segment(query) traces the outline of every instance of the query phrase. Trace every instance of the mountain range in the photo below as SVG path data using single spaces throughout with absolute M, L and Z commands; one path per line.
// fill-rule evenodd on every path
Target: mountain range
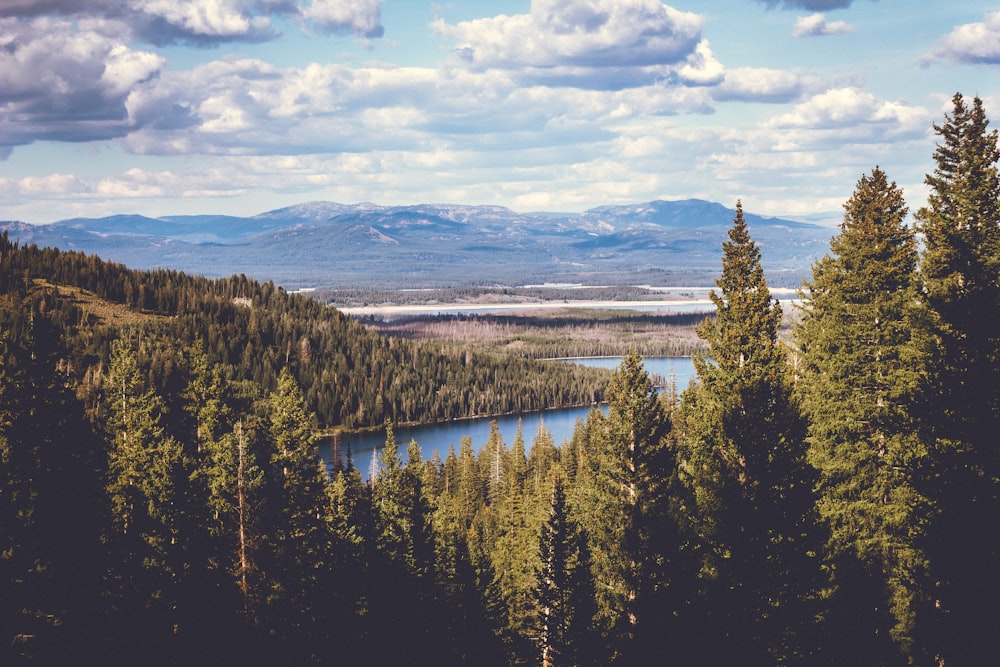
M 12 240 L 86 252 L 139 269 L 170 268 L 214 278 L 242 273 L 259 280 L 271 280 L 287 288 L 410 288 L 556 282 L 677 285 L 710 284 L 720 271 L 723 242 L 736 212 L 717 203 L 690 199 L 593 208 L 581 214 L 519 213 L 500 206 L 433 205 L 391 206 L 310 202 L 246 217 L 209 215 L 151 217 L 132 215 L 69 219 L 46 225 L 0 222 Z M 833 230 L 827 226 L 744 213 L 752 236 L 761 248 L 764 267 L 771 286 L 796 286 L 807 276 L 811 262 L 826 252 Z

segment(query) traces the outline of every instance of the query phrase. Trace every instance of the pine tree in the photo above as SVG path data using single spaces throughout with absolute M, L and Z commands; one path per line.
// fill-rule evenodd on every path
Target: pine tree
M 503 492 L 507 468 L 507 449 L 500 432 L 498 423 L 496 419 L 490 421 L 490 431 L 487 441 L 481 450 L 479 456 L 481 470 L 486 471 L 486 497 L 491 504 L 495 504 Z
M 776 659 L 787 661 L 801 653 L 802 633 L 811 615 L 804 605 L 816 584 L 820 566 L 807 554 L 817 531 L 813 523 L 812 471 L 805 459 L 805 424 L 791 396 L 791 368 L 778 335 L 783 312 L 766 285 L 759 248 L 750 237 L 740 201 L 728 239 L 723 245 L 722 275 L 717 284 L 722 293 L 709 292 L 717 314 L 700 325 L 696 332 L 710 346 L 707 355 L 694 357 L 700 384 L 684 393 L 685 430 L 680 443 L 681 468 L 697 509 L 694 530 L 706 549 L 702 569 L 707 581 L 712 633 L 727 641 L 714 643 L 714 650 L 736 650 L 744 664 L 766 664 Z
M 588 522 L 584 526 L 591 538 L 596 590 L 599 594 L 598 612 L 614 653 L 629 650 L 641 629 L 640 609 L 649 607 L 643 598 L 666 584 L 660 568 L 671 548 L 654 537 L 650 530 L 663 527 L 662 521 L 651 519 L 662 518 L 664 512 L 658 501 L 665 497 L 661 490 L 672 475 L 672 467 L 664 454 L 663 437 L 670 429 L 665 410 L 644 368 L 641 356 L 633 350 L 623 358 L 608 387 L 609 412 L 605 419 L 594 411 L 590 417 L 599 423 L 587 462 L 588 471 L 581 483 L 581 509 Z M 657 631 L 652 622 L 643 631 L 651 635 Z
M 259 624 L 259 605 L 264 597 L 257 552 L 260 547 L 262 490 L 264 486 L 264 474 L 252 450 L 253 434 L 244 427 L 243 420 L 238 420 L 231 432 L 216 440 L 209 440 L 204 443 L 205 461 L 199 472 L 208 490 L 207 504 L 210 520 L 206 521 L 207 538 L 217 545 L 210 554 L 209 561 L 222 569 L 224 575 L 239 591 L 242 618 L 251 625 Z
M 223 397 L 225 383 L 221 366 L 211 365 L 200 339 L 189 350 L 189 380 L 181 396 L 186 400 L 184 408 L 194 419 L 194 428 L 193 439 L 196 444 L 197 451 L 200 455 L 205 447 L 219 438 L 222 430 L 226 427 L 230 409 L 226 404 Z
M 531 594 L 537 562 L 537 534 L 539 523 L 532 500 L 525 491 L 524 474 L 527 464 L 522 441 L 515 438 L 515 451 L 504 450 L 503 457 L 507 462 L 506 473 L 501 481 L 502 488 L 483 513 L 492 519 L 490 562 L 494 577 L 492 583 L 498 596 L 506 606 L 506 624 L 510 651 L 524 661 L 532 655 L 530 640 L 537 611 Z
M 15 295 L 7 293 L 8 302 L 0 306 L 0 664 L 33 664 L 100 663 L 106 659 L 105 645 L 96 646 L 93 637 L 112 634 L 105 622 L 100 586 L 105 553 L 100 536 L 107 516 L 107 499 L 102 490 L 101 473 L 105 463 L 101 443 L 75 397 L 60 328 L 44 314 L 41 302 L 30 298 L 19 304 Z
M 560 459 L 560 450 L 556 448 L 551 433 L 544 424 L 544 420 L 540 418 L 537 430 L 529 453 L 526 472 L 527 478 L 527 486 L 535 498 L 545 498 L 545 506 L 551 501 L 548 497 L 551 487 L 549 480 L 552 469 Z M 572 448 L 568 445 L 563 449 L 568 452 Z M 572 472 L 575 478 L 575 468 Z
M 929 602 L 926 580 L 927 561 L 921 539 L 933 507 L 917 488 L 918 473 L 928 454 L 914 412 L 914 401 L 926 361 L 924 344 L 917 333 L 920 316 L 915 269 L 918 254 L 913 231 L 904 224 L 907 211 L 902 191 L 877 167 L 870 176 L 862 176 L 847 203 L 839 234 L 831 241 L 831 253 L 817 262 L 803 295 L 802 319 L 794 334 L 801 348 L 798 388 L 808 420 L 809 461 L 818 470 L 818 512 L 830 531 L 826 552 L 836 590 L 830 624 L 841 633 L 829 646 L 856 652 L 847 661 L 862 659 L 869 665 L 900 660 L 887 641 L 890 636 L 905 657 L 922 660 L 915 632 Z M 871 591 L 883 589 L 882 599 L 873 601 Z
M 540 566 L 536 572 L 534 595 L 535 605 L 539 611 L 537 619 L 536 642 L 540 655 L 540 664 L 546 667 L 587 664 L 593 657 L 592 621 L 594 610 L 594 594 L 586 537 L 571 516 L 562 479 L 557 478 L 554 483 L 549 516 L 543 525 L 539 540 Z
M 925 243 L 920 265 L 924 297 L 931 314 L 928 328 L 934 342 L 925 409 L 926 423 L 935 440 L 934 463 L 928 470 L 926 491 L 938 501 L 941 513 L 931 529 L 931 556 L 941 614 L 934 624 L 941 659 L 948 664 L 982 664 L 993 659 L 1000 647 L 991 623 L 982 610 L 1000 595 L 1000 584 L 993 573 L 1000 562 L 1000 533 L 981 527 L 994 524 L 1000 514 L 1000 363 L 1000 334 L 995 324 L 1000 316 L 1000 178 L 998 174 L 998 134 L 991 130 L 979 97 L 969 106 L 960 94 L 954 95 L 952 112 L 935 130 L 941 138 L 934 154 L 936 168 L 925 180 L 930 189 L 928 204 L 916 214 Z
M 108 461 L 107 493 L 111 504 L 114 532 L 108 536 L 118 551 L 121 564 L 109 576 L 116 583 L 114 595 L 119 597 L 124 641 L 131 642 L 142 636 L 126 629 L 131 622 L 147 625 L 150 639 L 159 635 L 160 641 L 167 641 L 175 631 L 178 586 L 185 570 L 181 552 L 182 543 L 191 536 L 182 532 L 182 522 L 178 511 L 180 487 L 189 475 L 184 471 L 181 446 L 166 434 L 161 422 L 162 401 L 144 382 L 135 352 L 125 339 L 113 341 L 110 368 L 105 380 L 106 414 L 105 426 L 111 439 Z M 124 651 L 137 651 L 139 646 L 132 646 Z
M 332 612 L 327 620 L 339 623 L 339 629 L 336 635 L 338 656 L 347 663 L 361 664 L 365 658 L 364 638 L 368 628 L 366 620 L 371 611 L 370 596 L 367 592 L 370 581 L 368 573 L 378 560 L 375 550 L 375 521 L 370 490 L 349 456 L 346 466 L 335 473 L 328 489 L 330 508 L 328 516 L 332 538 L 337 547 L 331 569 L 337 585 L 325 593 L 332 599 Z
M 391 423 L 387 422 L 385 426 L 386 438 L 380 457 L 380 467 L 379 474 L 373 482 L 373 504 L 376 514 L 378 548 L 388 559 L 402 565 L 411 566 L 411 548 L 409 537 L 411 529 L 409 512 L 406 503 L 406 494 L 402 464 Z
M 275 391 L 270 394 L 265 404 L 265 422 L 271 469 L 266 501 L 270 515 L 267 520 L 270 527 L 263 567 L 270 577 L 272 592 L 269 604 L 273 628 L 292 645 L 311 650 L 331 629 L 320 626 L 318 611 L 324 607 L 323 592 L 330 573 L 330 535 L 328 531 L 326 477 L 312 430 L 312 419 L 305 409 L 303 397 L 296 381 L 286 367 L 280 374 Z

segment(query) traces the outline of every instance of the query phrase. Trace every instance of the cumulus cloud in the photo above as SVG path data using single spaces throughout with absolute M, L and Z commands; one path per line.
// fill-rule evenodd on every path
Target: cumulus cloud
M 777 7 L 785 9 L 802 9 L 819 12 L 828 10 L 846 8 L 852 6 L 853 0 L 756 0 L 765 4 L 770 8 Z
M 11 190 L 19 194 L 28 196 L 39 195 L 64 195 L 84 193 L 90 189 L 87 183 L 77 175 L 73 174 L 56 173 L 45 176 L 31 176 L 16 180 L 11 179 Z
M 514 72 L 520 81 L 550 85 L 612 89 L 665 81 L 677 81 L 699 85 L 720 80 L 722 68 L 701 36 L 702 18 L 696 14 L 679 11 L 656 0 L 533 0 L 529 14 L 503 15 L 449 25 L 438 19 L 433 26 L 441 36 L 457 43 L 455 51 L 461 62 L 475 69 L 498 68 Z
M 738 101 L 772 103 L 786 103 L 798 100 L 806 93 L 815 91 L 822 83 L 816 76 L 805 76 L 791 71 L 766 68 L 744 67 L 727 70 L 723 81 L 712 90 L 713 98 L 719 101 Z
M 553 146 L 611 135 L 613 126 L 635 116 L 709 112 L 711 100 L 708 88 L 649 86 L 610 91 L 542 86 L 521 86 L 504 71 L 389 67 L 354 68 L 337 64 L 310 64 L 304 67 L 278 68 L 253 58 L 225 58 L 185 71 L 163 73 L 155 85 L 136 88 L 125 102 L 136 129 L 120 141 L 129 151 L 140 154 L 269 154 L 276 153 L 367 152 L 377 150 L 418 150 L 432 145 L 464 150 L 508 149 L 520 145 Z
M 128 98 L 128 109 L 141 128 L 122 142 L 136 153 L 217 153 L 221 154 L 358 150 L 411 140 L 401 137 L 421 122 L 422 108 L 431 104 L 432 96 L 450 97 L 448 91 L 436 90 L 437 76 L 436 70 L 413 68 L 352 68 L 336 64 L 312 64 L 299 68 L 278 68 L 257 59 L 229 58 L 213 61 L 188 71 L 164 73 L 157 86 L 138 89 Z
M 157 77 L 164 64 L 163 58 L 150 52 L 133 49 L 111 37 L 92 31 L 77 30 L 67 21 L 43 18 L 28 21 L 0 20 L 0 90 L 5 91 L 0 101 L 0 145 L 8 148 L 38 140 L 88 141 L 122 136 L 135 127 L 124 104 L 132 90 Z
M 790 112 L 776 116 L 767 124 L 770 129 L 778 131 L 784 143 L 789 147 L 816 146 L 822 145 L 831 148 L 853 143 L 872 143 L 894 140 L 925 137 L 931 126 L 931 117 L 926 109 L 905 103 L 886 100 L 854 87 L 846 87 L 825 91 L 795 106 Z
M 379 10 L 382 0 L 312 0 L 307 7 L 299 5 L 307 0 L 5 0 L 4 16 L 27 18 L 48 15 L 71 16 L 82 21 L 113 21 L 128 26 L 130 35 L 156 45 L 183 43 L 206 46 L 235 41 L 258 42 L 275 38 L 278 34 L 272 27 L 271 18 L 275 16 L 301 16 L 324 32 L 352 33 L 368 37 L 381 37 L 383 33 Z
M 274 34 L 268 17 L 257 13 L 260 9 L 241 0 L 129 0 L 130 22 L 141 36 L 155 44 L 166 44 L 174 42 L 188 42 L 205 45 L 228 41 L 258 41 L 271 38 Z
M 815 13 L 807 16 L 797 18 L 793 32 L 793 36 L 798 38 L 834 35 L 841 34 L 854 30 L 850 25 L 843 21 L 838 21 L 828 22 L 823 13 Z
M 934 53 L 924 59 L 924 65 L 936 60 L 945 60 L 962 63 L 996 65 L 1000 63 L 1000 11 L 987 14 L 982 22 L 959 25 L 940 41 Z
M 384 29 L 381 23 L 380 12 L 380 6 L 383 0 L 312 0 L 311 4 L 302 10 L 302 14 L 316 26 L 321 29 L 328 32 L 348 32 L 370 37 L 381 37 L 384 33 Z
M 14 147 L 39 140 L 86 141 L 119 138 L 136 131 L 168 132 L 200 127 L 205 131 L 226 132 L 251 121 L 242 101 L 227 99 L 224 93 L 194 105 L 186 93 L 160 87 L 159 77 L 167 61 L 159 54 L 133 46 L 137 40 L 159 45 L 179 42 L 207 46 L 229 41 L 257 41 L 274 37 L 269 15 L 299 13 L 295 0 L 10 0 L 4 4 L 5 17 L 0 22 L 0 159 L 9 158 Z M 380 36 L 379 0 L 360 2 L 315 0 L 310 8 L 314 22 L 325 30 L 346 30 L 369 36 Z M 141 105 L 148 98 L 164 104 L 154 113 Z M 314 98 L 309 90 L 298 92 L 302 99 Z M 177 150 L 191 141 L 177 140 Z
M 5 0 L 3 10 L 6 17 L 34 17 L 48 14 L 67 15 L 85 12 L 104 15 L 110 11 L 117 13 L 125 6 L 122 0 Z

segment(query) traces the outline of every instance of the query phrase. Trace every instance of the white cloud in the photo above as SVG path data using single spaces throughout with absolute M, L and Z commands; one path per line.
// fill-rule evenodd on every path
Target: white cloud
M 161 20 L 188 35 L 207 37 L 238 37 L 264 33 L 270 28 L 270 22 L 265 16 L 251 17 L 243 10 L 246 3 L 241 0 L 129 0 L 130 9 L 156 20 Z
M 132 49 L 118 41 L 96 32 L 77 30 L 68 21 L 40 18 L 28 22 L 0 20 L 2 47 L 0 51 L 0 90 L 5 91 L 0 101 L 0 145 L 10 147 L 44 139 L 82 141 L 123 136 L 134 127 L 124 104 L 130 91 L 155 77 L 164 65 L 164 59 L 154 53 Z
M 600 89 L 622 88 L 677 79 L 700 84 L 721 79 L 721 68 L 701 36 L 702 18 L 696 14 L 679 11 L 656 0 L 533 0 L 529 14 L 495 16 L 450 25 L 439 19 L 433 26 L 441 36 L 456 43 L 455 51 L 460 61 L 476 69 L 498 68 L 512 71 L 517 78 L 526 82 Z
M 935 60 L 946 60 L 964 63 L 995 65 L 1000 64 L 1000 11 L 987 14 L 981 22 L 960 25 L 953 29 L 948 35 L 941 39 L 935 52 L 923 60 L 925 64 Z
M 813 92 L 822 85 L 817 76 L 805 76 L 793 71 L 754 67 L 744 67 L 727 70 L 723 81 L 712 92 L 713 98 L 719 101 L 736 101 L 778 103 L 785 103 L 798 100 L 806 93 Z
M 876 125 L 883 127 L 885 133 L 894 134 L 926 133 L 931 128 L 927 110 L 900 102 L 887 101 L 854 87 L 833 89 L 819 94 L 806 101 L 795 106 L 791 112 L 779 115 L 770 122 L 771 127 L 782 129 L 793 129 L 804 128 L 814 131 L 848 128 L 855 129 Z M 868 133 L 862 132 L 860 136 Z
M 256 59 L 228 58 L 204 64 L 186 72 L 164 72 L 155 86 L 137 87 L 128 98 L 127 107 L 136 129 L 120 141 L 130 151 L 143 154 L 201 153 L 206 154 L 268 154 L 281 151 L 296 154 L 345 151 L 412 150 L 434 146 L 489 150 L 531 145 L 541 147 L 591 141 L 600 136 L 612 136 L 616 125 L 641 116 L 711 111 L 709 88 L 654 85 L 610 91 L 542 86 L 519 86 L 505 71 L 476 71 L 459 68 L 373 67 L 352 68 L 343 65 L 312 63 L 302 68 L 277 68 Z
M 381 23 L 380 10 L 382 0 L 312 0 L 308 7 L 302 8 L 302 14 L 315 25 L 324 31 L 333 32 L 348 32 L 370 37 L 382 37 L 384 29 Z
M 29 176 L 13 182 L 14 187 L 19 194 L 27 196 L 39 195 L 50 196 L 61 196 L 86 192 L 90 188 L 81 178 L 74 174 L 55 173 L 45 176 Z
M 127 26 L 130 35 L 156 45 L 186 43 L 207 46 L 233 41 L 254 42 L 269 40 L 278 36 L 271 23 L 272 17 L 305 17 L 323 31 L 355 33 L 368 37 L 380 37 L 384 31 L 380 22 L 379 7 L 382 0 L 315 0 L 307 7 L 299 7 L 297 0 L 4 0 L 5 16 L 28 17 L 51 15 L 71 17 L 81 23 L 114 22 Z
M 793 36 L 798 38 L 834 35 L 850 32 L 854 29 L 850 25 L 843 21 L 838 21 L 828 22 L 823 13 L 816 13 L 806 16 L 797 18 L 793 32 Z
M 850 7 L 854 0 L 757 0 L 771 7 L 780 5 L 783 9 L 803 9 L 817 11 L 823 11 Z

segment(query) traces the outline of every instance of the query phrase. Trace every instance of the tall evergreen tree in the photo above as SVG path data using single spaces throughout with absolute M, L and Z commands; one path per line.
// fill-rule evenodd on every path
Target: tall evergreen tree
M 113 342 L 110 367 L 104 383 L 106 404 L 106 428 L 111 439 L 108 461 L 107 493 L 111 503 L 113 530 L 109 537 L 121 561 L 109 574 L 122 625 L 122 639 L 126 644 L 145 636 L 147 641 L 164 641 L 159 650 L 169 650 L 177 623 L 176 611 L 178 588 L 185 569 L 181 551 L 183 542 L 192 536 L 183 532 L 179 510 L 182 480 L 187 480 L 180 444 L 166 434 L 161 422 L 162 402 L 142 377 L 136 353 L 129 341 L 118 339 Z M 128 628 L 137 622 L 146 629 L 142 634 Z M 132 645 L 122 651 L 139 651 L 141 647 Z
M 44 302 L 31 297 L 20 303 L 11 293 L 0 309 L 0 664 L 28 664 L 103 663 L 113 654 L 93 641 L 93 636 L 110 634 L 99 595 L 105 553 L 100 537 L 108 512 L 100 475 L 105 463 L 102 447 L 74 394 L 73 379 L 58 325 L 46 316 Z
M 344 662 L 361 664 L 365 658 L 365 640 L 368 629 L 366 621 L 370 618 L 371 600 L 366 591 L 372 580 L 368 574 L 376 564 L 375 541 L 375 523 L 370 490 L 349 456 L 346 466 L 336 472 L 328 488 L 330 507 L 328 514 L 332 538 L 337 547 L 331 569 L 336 580 L 336 588 L 325 592 L 332 600 L 332 615 L 326 620 L 338 623 L 338 630 L 335 634 L 338 654 Z
M 540 563 L 533 592 L 538 614 L 537 619 L 536 642 L 543 667 L 587 664 L 594 658 L 592 628 L 594 609 L 594 594 L 586 536 L 571 517 L 563 482 L 560 478 L 555 478 L 549 515 L 543 524 L 539 541 Z
M 976 97 L 970 106 L 960 94 L 954 95 L 952 112 L 935 130 L 941 139 L 934 153 L 935 171 L 924 180 L 930 189 L 928 204 L 916 214 L 925 243 L 920 265 L 924 297 L 931 313 L 928 326 L 934 342 L 925 415 L 936 444 L 934 466 L 928 470 L 928 493 L 937 499 L 942 513 L 931 529 L 932 562 L 942 616 L 935 622 L 940 658 L 948 664 L 980 664 L 993 659 L 1000 649 L 1000 641 L 982 610 L 1000 595 L 1000 583 L 994 573 L 1000 562 L 1000 532 L 983 527 L 995 525 L 1000 513 L 1000 335 L 995 322 L 1000 318 L 1000 178 L 998 174 L 998 134 L 990 130 L 981 99 Z
M 291 372 L 286 367 L 280 374 L 275 391 L 270 394 L 265 405 L 266 438 L 270 457 L 270 476 L 266 498 L 271 529 L 267 539 L 264 569 L 271 581 L 269 609 L 273 626 L 282 638 L 288 640 L 287 646 L 313 650 L 330 630 L 319 623 L 319 612 L 323 607 L 323 589 L 329 582 L 331 544 L 327 518 L 326 473 L 322 466 L 310 415 L 306 412 L 302 394 Z
M 698 327 L 697 334 L 709 344 L 708 354 L 694 357 L 700 384 L 684 393 L 685 432 L 680 437 L 681 469 L 697 509 L 694 529 L 705 548 L 701 570 L 706 580 L 710 634 L 725 641 L 696 643 L 694 651 L 703 660 L 716 651 L 736 651 L 743 664 L 765 664 L 802 658 L 803 632 L 811 616 L 805 605 L 816 587 L 820 567 L 809 552 L 816 547 L 812 491 L 813 471 L 806 462 L 805 424 L 791 396 L 791 369 L 778 334 L 783 312 L 767 287 L 758 246 L 750 237 L 739 201 L 736 214 L 723 249 L 722 274 L 717 283 L 721 293 L 709 292 L 717 313 Z M 722 662 L 737 659 L 737 655 L 716 655 L 709 661 Z
M 639 609 L 649 609 L 647 597 L 666 585 L 662 572 L 663 557 L 672 547 L 655 538 L 655 529 L 663 527 L 662 515 L 660 501 L 665 495 L 660 491 L 672 475 L 672 467 L 665 456 L 663 439 L 670 427 L 664 408 L 637 352 L 633 351 L 625 356 L 608 387 L 609 412 L 606 418 L 591 414 L 600 424 L 592 455 L 587 458 L 588 471 L 583 483 L 581 509 L 588 520 L 584 527 L 593 541 L 593 561 L 599 600 L 598 613 L 610 640 L 612 659 L 618 659 L 640 644 L 640 629 L 648 635 L 658 632 L 651 620 L 643 627 Z
M 373 499 L 377 528 L 377 544 L 379 549 L 389 560 L 412 568 L 412 560 L 410 538 L 410 512 L 407 507 L 403 468 L 398 446 L 391 423 L 387 422 L 385 427 L 386 431 L 386 439 L 380 456 L 380 468 L 378 476 L 373 481 Z
M 551 471 L 560 459 L 561 453 L 556 447 L 551 433 L 544 424 L 544 420 L 540 418 L 535 436 L 528 457 L 526 473 L 527 477 L 527 487 L 536 498 L 544 498 L 546 506 L 549 500 L 548 495 L 552 486 L 549 484 Z M 568 445 L 564 448 L 564 452 L 568 452 L 572 448 Z
M 918 332 L 920 317 L 915 269 L 918 255 L 913 231 L 904 223 L 907 212 L 902 191 L 877 167 L 870 176 L 862 176 L 847 203 L 839 234 L 831 241 L 831 253 L 814 264 L 812 281 L 805 288 L 802 320 L 794 335 L 801 348 L 797 387 L 809 420 L 809 461 L 818 470 L 818 510 L 830 533 L 826 552 L 836 589 L 829 625 L 843 633 L 827 643 L 848 653 L 838 659 L 853 664 L 899 663 L 900 656 L 917 661 L 924 659 L 915 631 L 930 602 L 926 581 L 927 557 L 922 548 L 923 534 L 933 506 L 918 488 L 918 474 L 928 455 L 914 412 L 914 403 L 926 362 L 925 347 Z M 885 643 L 891 637 L 897 649 Z

